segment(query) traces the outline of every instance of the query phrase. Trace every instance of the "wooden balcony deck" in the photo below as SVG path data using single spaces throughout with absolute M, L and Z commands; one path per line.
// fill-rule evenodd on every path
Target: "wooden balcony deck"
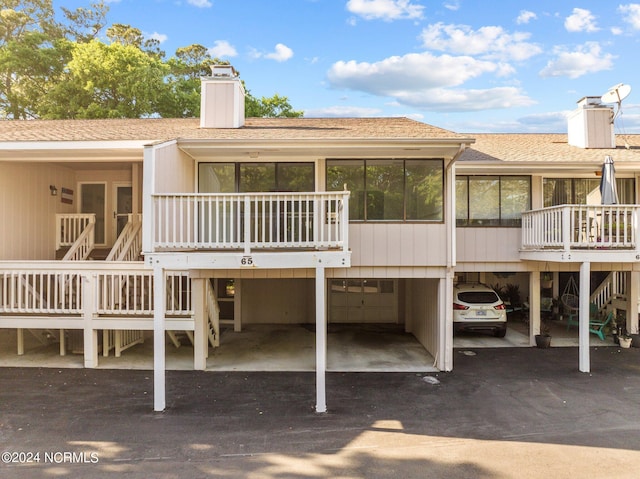
M 640 223 L 639 219 L 640 205 L 562 205 L 525 212 L 522 216 L 522 239 L 520 255 L 521 259 L 548 261 L 559 261 L 632 262 L 640 259 L 639 229 Z

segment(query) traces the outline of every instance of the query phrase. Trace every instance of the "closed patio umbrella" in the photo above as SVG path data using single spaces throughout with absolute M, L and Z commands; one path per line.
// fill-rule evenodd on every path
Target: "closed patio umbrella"
M 606 156 L 602 169 L 602 173 L 600 185 L 601 200 L 601 204 L 606 205 L 611 205 L 618 204 L 618 197 L 616 184 L 614 163 L 611 156 Z

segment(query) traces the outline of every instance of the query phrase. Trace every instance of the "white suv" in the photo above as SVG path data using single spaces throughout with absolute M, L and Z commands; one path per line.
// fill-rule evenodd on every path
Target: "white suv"
M 481 331 L 492 332 L 494 336 L 502 338 L 506 336 L 507 318 L 506 309 L 504 303 L 493 289 L 480 283 L 462 284 L 454 285 L 453 298 L 453 317 L 454 331 Z

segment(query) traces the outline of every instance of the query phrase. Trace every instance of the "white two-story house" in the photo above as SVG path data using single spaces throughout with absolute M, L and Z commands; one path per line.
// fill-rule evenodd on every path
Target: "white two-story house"
M 154 409 L 165 409 L 166 340 L 174 341 L 174 331 L 186 331 L 193 344 L 193 368 L 206 370 L 209 352 L 220 344 L 220 324 L 227 321 L 237 332 L 247 324 L 306 323 L 315 330 L 316 411 L 326 411 L 327 324 L 399 324 L 422 345 L 437 370 L 453 370 L 453 282 L 465 277 L 488 282 L 508 276 L 520 283 L 530 301 L 530 343 L 540 327 L 540 274 L 565 272 L 579 271 L 584 285 L 591 271 L 617 272 L 606 277 L 625 295 L 629 330 L 637 332 L 638 262 L 636 194 L 637 149 L 616 147 L 611 138 L 607 145 L 571 145 L 565 135 L 464 135 L 403 118 L 244 119 L 244 91 L 232 68 L 215 68 L 212 76 L 202 80 L 202 113 L 199 119 L 7 121 L 0 123 L 0 326 L 16 333 L 17 355 L 24 354 L 25 333 L 44 331 L 60 343 L 60 355 L 77 342 L 86 367 L 97 367 L 100 353 L 120 352 L 152 335 L 154 362 Z M 625 206 L 590 207 L 583 193 L 591 191 L 606 154 L 614 158 Z M 581 314 L 580 340 L 581 370 L 588 370 L 588 317 Z M 613 215 L 619 220 L 605 239 L 604 218 Z M 591 291 L 581 287 L 580 299 L 589 303 Z

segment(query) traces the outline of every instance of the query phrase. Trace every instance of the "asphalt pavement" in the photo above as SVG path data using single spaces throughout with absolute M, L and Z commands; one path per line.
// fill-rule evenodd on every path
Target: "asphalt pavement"
M 26 368 L 0 368 L 0 441 L 2 452 L 0 477 L 5 478 L 294 478 L 298 479 L 337 478 L 519 478 L 638 478 L 640 474 L 640 349 L 591 348 L 591 373 L 578 372 L 578 348 L 510 348 L 454 350 L 455 371 L 446 373 L 327 373 L 327 414 L 314 413 L 315 381 L 314 373 L 167 371 L 167 410 L 153 413 L 153 375 L 151 371 Z

